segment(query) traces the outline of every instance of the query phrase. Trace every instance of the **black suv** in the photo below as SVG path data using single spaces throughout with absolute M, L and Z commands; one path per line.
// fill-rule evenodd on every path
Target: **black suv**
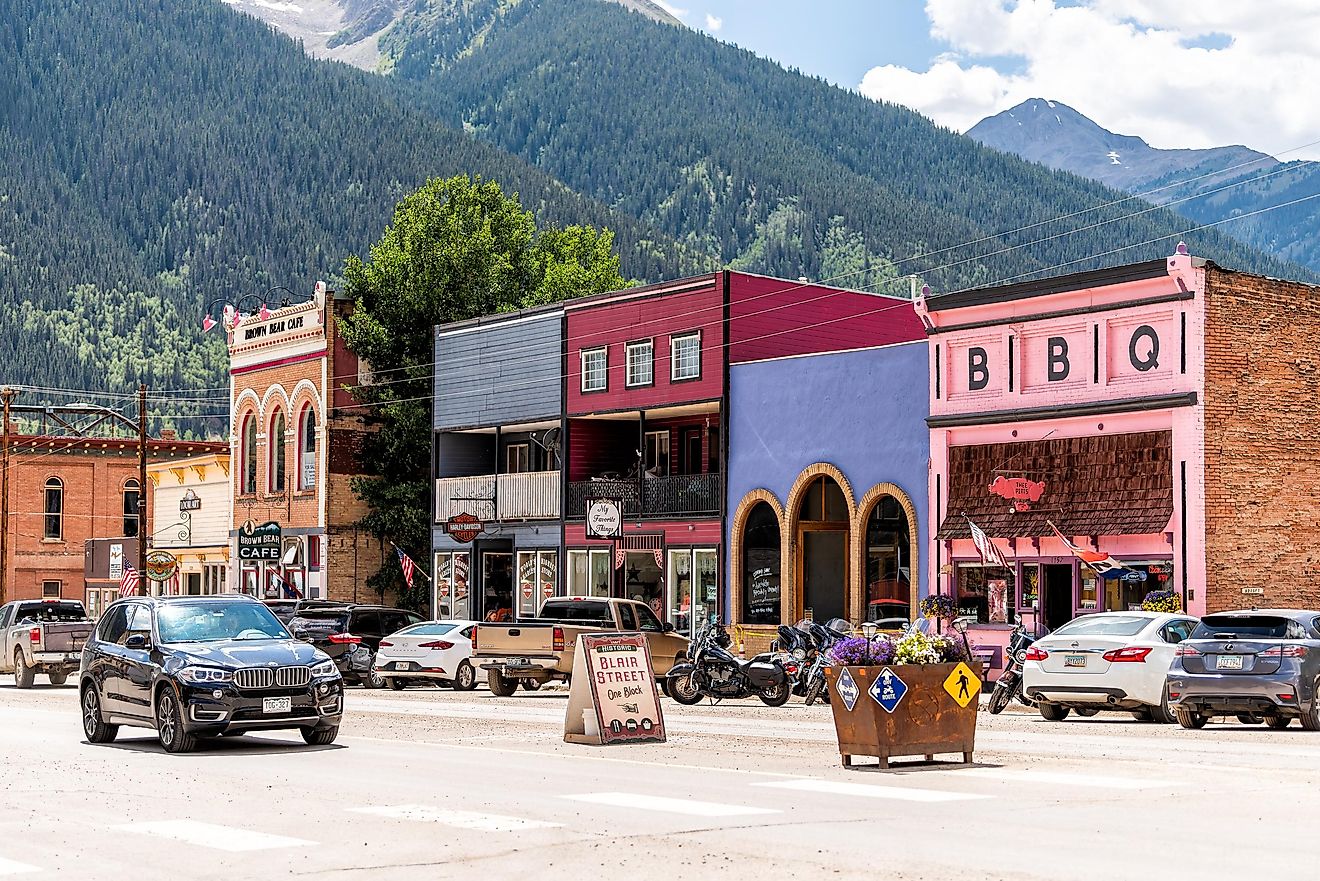
M 156 729 L 161 745 L 173 754 L 193 750 L 199 737 L 242 734 L 257 729 L 298 729 L 308 744 L 330 744 L 335 740 L 342 715 L 343 681 L 332 660 L 312 646 L 294 639 L 265 605 L 251 597 L 231 596 L 131 597 L 115 601 L 106 608 L 83 650 L 79 680 L 84 733 L 91 743 L 113 742 L 121 725 Z
M 382 638 L 426 619 L 416 613 L 378 605 L 347 604 L 332 606 L 327 604 L 299 609 L 288 625 L 294 636 L 310 643 L 330 657 L 346 681 L 359 683 L 370 688 L 382 688 L 386 683 L 373 668 L 373 661 Z

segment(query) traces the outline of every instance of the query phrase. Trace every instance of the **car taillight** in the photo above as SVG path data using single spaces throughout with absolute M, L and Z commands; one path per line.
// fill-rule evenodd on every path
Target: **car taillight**
M 383 640 L 379 643 L 379 647 L 392 647 L 393 643 Z
M 1146 658 L 1150 653 L 1152 649 L 1148 647 L 1127 647 L 1120 649 L 1112 650 L 1103 654 L 1103 659 L 1111 663 L 1122 662 L 1144 662 Z
M 33 627 L 29 632 L 29 638 L 31 643 L 39 643 L 41 639 L 41 632 L 40 628 Z
M 478 636 L 480 629 L 479 627 L 473 627 L 470 639 L 471 645 L 471 650 L 474 655 L 477 651 L 478 645 Z
M 419 645 L 419 648 L 437 649 L 446 650 L 453 648 L 454 643 L 442 640 L 435 641 L 424 643 Z
M 565 650 L 565 643 L 563 627 L 555 626 L 552 632 L 552 651 L 561 652 Z
M 345 644 L 356 645 L 361 643 L 361 637 L 347 633 L 339 633 L 335 634 L 330 634 L 327 638 L 328 642 L 335 644 Z
M 1033 646 L 1033 647 L 1028 648 L 1025 654 L 1025 660 L 1030 661 L 1043 661 L 1048 658 L 1048 654 L 1046 651 Z
M 1303 657 L 1307 655 L 1307 647 L 1300 645 L 1287 645 L 1283 646 L 1275 646 L 1267 649 L 1259 653 L 1259 657 L 1275 659 Z
M 1202 657 L 1204 653 L 1194 647 L 1185 645 L 1179 645 L 1176 650 L 1175 653 L 1177 657 Z

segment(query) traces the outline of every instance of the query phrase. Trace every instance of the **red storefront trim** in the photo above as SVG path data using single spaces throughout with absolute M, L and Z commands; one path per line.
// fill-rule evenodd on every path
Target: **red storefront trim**
M 257 370 L 274 368 L 322 358 L 327 352 L 323 349 L 318 351 L 256 364 L 230 370 L 231 377 L 252 372 Z

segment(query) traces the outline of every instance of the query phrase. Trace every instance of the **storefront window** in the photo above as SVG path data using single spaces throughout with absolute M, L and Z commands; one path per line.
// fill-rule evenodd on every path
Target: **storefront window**
M 667 591 L 667 619 L 680 633 L 691 634 L 703 623 L 704 616 L 717 605 L 717 583 L 718 553 L 712 549 L 697 550 L 670 550 L 668 554 Z
M 468 597 L 469 557 L 467 552 L 446 553 L 435 554 L 436 609 L 438 618 L 443 619 L 470 620 Z
M 1087 566 L 1081 566 L 1080 571 L 1080 587 L 1078 595 L 1078 612 L 1098 611 L 1098 578 L 1094 570 Z
M 877 621 L 888 619 L 910 620 L 910 598 L 911 570 L 909 557 L 911 544 L 906 513 L 895 497 L 886 496 L 874 506 L 868 519 L 866 534 L 866 573 L 867 597 L 866 620 Z
M 1019 586 L 1017 608 L 1022 611 L 1039 611 L 1040 564 L 1028 563 L 1021 566 L 1022 577 Z
M 772 624 L 780 621 L 781 582 L 781 562 L 780 526 L 773 508 L 765 502 L 759 502 L 750 510 L 745 524 L 742 569 L 743 622 L 751 624 Z
M 688 550 L 675 551 L 671 550 L 668 555 L 667 601 L 666 606 L 667 618 L 680 632 L 688 632 L 690 625 L 692 594 L 692 552 Z
M 554 595 L 557 578 L 557 551 L 523 551 L 518 554 L 519 615 L 523 617 L 535 616 L 546 599 Z
M 594 597 L 609 597 L 612 572 L 609 550 L 592 550 L 590 551 L 568 551 L 568 579 L 567 588 L 569 596 Z
M 624 566 L 624 597 L 641 602 L 649 606 L 658 617 L 663 617 L 664 611 L 661 591 L 663 577 L 654 551 L 631 551 L 625 553 Z
M 975 620 L 976 623 L 1005 624 L 1015 623 L 1017 619 L 1016 610 L 1010 608 L 1009 600 L 1013 574 L 1012 569 L 984 566 L 977 564 L 960 564 L 957 569 L 957 592 L 958 616 Z
M 1155 590 L 1167 590 L 1173 582 L 1173 567 L 1171 561 L 1144 561 L 1138 562 L 1124 561 L 1125 567 L 1145 577 L 1141 580 L 1113 579 L 1104 579 L 1105 602 L 1103 607 L 1107 611 L 1118 611 L 1139 610 L 1146 594 Z

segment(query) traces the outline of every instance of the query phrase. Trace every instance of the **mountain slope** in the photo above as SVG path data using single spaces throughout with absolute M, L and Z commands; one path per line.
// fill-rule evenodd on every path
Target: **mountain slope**
M 339 270 L 348 252 L 361 253 L 380 233 L 398 199 L 429 177 L 473 173 L 497 180 L 545 221 L 612 227 L 626 275 L 655 280 L 711 267 L 711 258 L 683 249 L 660 232 L 574 192 L 541 171 L 403 105 L 400 93 L 407 85 L 307 58 L 292 40 L 211 0 L 0 0 L 0 95 L 0 163 L 0 353 L 6 382 L 125 391 L 141 377 L 159 388 L 219 387 L 224 375 L 224 349 L 218 332 L 203 338 L 199 325 L 205 303 L 282 286 L 300 293 Z
M 785 276 L 831 277 L 846 272 L 845 284 L 868 283 L 916 270 L 944 289 L 1045 272 L 1148 258 L 1170 252 L 1187 221 L 1163 210 L 1124 219 L 1135 207 L 1100 208 L 1060 226 L 1049 221 L 1122 198 L 1105 187 L 988 150 L 903 108 L 870 101 L 691 31 L 662 26 L 605 3 L 576 0 L 427 0 L 392 31 L 389 63 L 396 76 L 419 82 L 436 115 L 542 167 L 570 185 L 731 264 Z M 1288 276 L 1299 272 L 1210 230 L 1187 236 L 1191 248 L 1230 265 Z M 451 14 L 461 5 L 464 28 L 428 27 L 424 17 Z M 1115 221 L 1098 229 L 1075 231 L 1103 219 Z M 1117 247 L 1150 241 L 1148 245 L 1112 253 Z
M 1320 162 L 1283 162 L 1243 146 L 1202 149 L 1156 149 L 1138 137 L 1114 134 L 1061 102 L 1033 99 L 978 123 L 967 134 L 983 144 L 1053 168 L 1078 174 L 1145 197 L 1199 223 L 1222 223 L 1223 229 L 1241 241 L 1286 260 L 1320 271 L 1320 200 L 1309 198 L 1320 194 Z

